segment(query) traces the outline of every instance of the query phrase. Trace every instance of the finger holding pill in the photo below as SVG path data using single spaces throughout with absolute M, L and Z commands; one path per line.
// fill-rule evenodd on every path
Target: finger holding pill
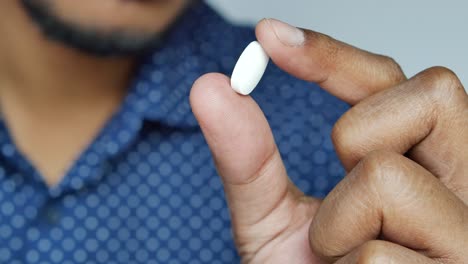
M 234 90 L 238 93 L 243 95 L 247 95 L 251 93 L 256 87 L 260 81 L 267 67 L 269 61 L 269 57 L 262 47 L 257 41 L 252 41 L 243 52 L 240 57 L 235 66 L 231 78 L 231 85 Z

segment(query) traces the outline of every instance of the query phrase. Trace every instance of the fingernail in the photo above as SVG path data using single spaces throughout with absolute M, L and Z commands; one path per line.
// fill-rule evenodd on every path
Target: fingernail
M 305 40 L 305 36 L 303 30 L 300 29 L 278 20 L 274 19 L 267 19 L 265 20 L 269 23 L 278 39 L 285 45 L 290 46 L 301 46 L 304 44 Z

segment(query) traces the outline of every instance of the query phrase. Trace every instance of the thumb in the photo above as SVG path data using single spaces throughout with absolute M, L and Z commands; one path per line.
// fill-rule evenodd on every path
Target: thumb
M 287 205 L 295 203 L 303 195 L 289 180 L 266 118 L 259 107 L 251 97 L 238 95 L 232 89 L 226 76 L 219 74 L 207 74 L 196 81 L 191 91 L 190 100 L 193 111 L 201 127 L 203 133 L 211 150 L 216 166 L 224 184 L 228 204 L 230 208 L 234 232 L 239 244 L 239 237 L 251 236 L 244 232 L 255 225 L 256 236 L 250 237 L 253 239 L 259 236 L 266 238 L 268 234 L 258 233 L 265 219 L 270 224 L 269 228 L 265 228 L 266 232 L 275 232 L 275 226 L 271 226 L 272 222 L 279 225 L 281 216 L 285 220 L 292 207 Z

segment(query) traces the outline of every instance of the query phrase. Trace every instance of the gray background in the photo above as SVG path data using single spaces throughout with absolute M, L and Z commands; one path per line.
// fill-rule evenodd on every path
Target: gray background
M 220 11 L 233 22 L 254 24 L 262 18 L 267 17 L 277 18 L 298 26 L 304 27 L 325 33 L 346 42 L 370 51 L 391 56 L 399 62 L 407 75 L 411 76 L 430 66 L 441 65 L 448 67 L 455 71 L 468 89 L 468 0 L 388 0 L 384 1 L 368 0 L 329 1 L 299 0 L 206 0 Z

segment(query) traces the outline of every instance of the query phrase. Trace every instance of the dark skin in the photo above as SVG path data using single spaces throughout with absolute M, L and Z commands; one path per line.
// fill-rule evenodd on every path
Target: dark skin
M 319 83 L 323 88 L 354 106 L 337 123 L 332 135 L 339 156 L 348 172 L 347 176 L 323 201 L 303 195 L 289 180 L 266 119 L 258 106 L 251 98 L 233 93 L 226 76 L 211 74 L 201 77 L 194 85 L 190 98 L 193 109 L 211 149 L 223 182 L 231 211 L 234 235 L 244 263 L 388 263 L 468 263 L 468 179 L 468 99 L 461 83 L 453 72 L 444 68 L 432 68 L 408 79 L 392 59 L 365 52 L 312 31 L 300 32 L 295 36 L 306 39 L 301 45 L 289 46 L 278 40 L 270 22 L 262 21 L 257 27 L 257 38 L 276 64 L 289 73 L 307 81 Z M 90 142 L 120 105 L 132 74 L 135 57 L 103 58 L 79 52 L 65 45 L 46 39 L 28 18 L 16 0 L 0 0 L 0 35 L 9 37 L 0 40 L 0 108 L 17 146 L 42 174 L 46 183 L 51 186 L 59 182 L 72 162 Z M 110 31 L 122 28 L 131 32 L 162 32 L 188 2 L 183 0 L 149 1 L 42 0 L 51 4 L 62 19 L 98 30 Z
M 468 263 L 468 128 L 468 96 L 456 75 L 448 69 L 441 67 L 430 68 L 407 80 L 397 63 L 390 58 L 366 52 L 316 32 L 304 30 L 305 40 L 301 45 L 290 46 L 279 40 L 272 26 L 274 20 L 263 20 L 256 27 L 257 38 L 275 63 L 287 72 L 301 79 L 319 83 L 324 89 L 354 106 L 335 124 L 332 136 L 336 150 L 348 174 L 323 201 L 303 194 L 290 181 L 267 122 L 261 110 L 251 97 L 241 96 L 232 91 L 228 78 L 219 74 L 209 74 L 202 77 L 194 84 L 191 95 L 191 103 L 210 147 L 225 187 L 232 218 L 236 242 L 244 263 Z

